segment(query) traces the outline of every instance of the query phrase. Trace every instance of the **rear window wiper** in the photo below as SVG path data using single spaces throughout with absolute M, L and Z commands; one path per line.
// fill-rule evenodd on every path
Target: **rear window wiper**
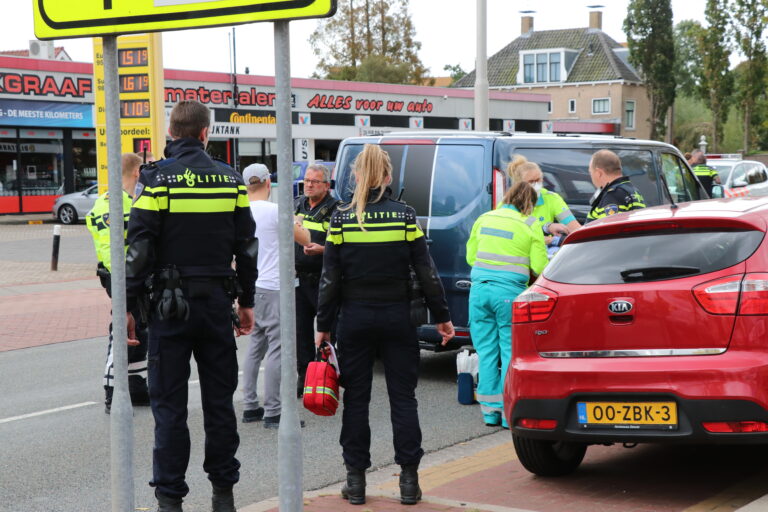
M 691 275 L 700 273 L 700 268 L 691 266 L 654 266 L 652 267 L 646 267 L 627 269 L 619 272 L 625 283 L 626 282 L 653 280 Z

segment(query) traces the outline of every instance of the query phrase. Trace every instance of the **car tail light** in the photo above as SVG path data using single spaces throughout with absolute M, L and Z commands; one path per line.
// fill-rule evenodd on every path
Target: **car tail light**
M 718 433 L 743 433 L 768 432 L 768 423 L 760 421 L 736 421 L 734 422 L 703 422 L 702 425 L 707 432 Z
M 709 281 L 693 287 L 693 293 L 696 299 L 704 310 L 712 314 L 731 315 L 736 314 L 740 291 L 743 275 L 734 275 Z
M 553 312 L 559 295 L 553 291 L 538 285 L 534 285 L 516 298 L 513 304 L 513 323 L 517 323 L 538 322 L 547 320 Z
M 763 315 L 768 314 L 768 273 L 752 273 L 746 275 L 741 284 L 741 293 L 739 311 L 739 315 Z
M 557 421 L 552 419 L 541 419 L 527 418 L 523 418 L 518 420 L 516 424 L 518 427 L 530 429 L 543 430 L 554 430 L 557 426 Z

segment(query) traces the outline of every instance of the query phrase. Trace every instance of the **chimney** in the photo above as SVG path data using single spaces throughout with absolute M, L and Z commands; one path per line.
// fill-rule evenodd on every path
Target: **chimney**
M 533 25 L 534 21 L 533 16 L 523 16 L 521 19 L 521 34 L 526 34 L 533 31 Z
M 592 29 L 602 30 L 602 11 L 591 11 L 589 17 L 589 28 Z

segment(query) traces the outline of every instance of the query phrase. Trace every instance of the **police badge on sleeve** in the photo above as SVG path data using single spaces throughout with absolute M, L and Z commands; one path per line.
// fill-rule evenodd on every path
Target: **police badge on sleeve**
M 614 204 L 609 204 L 611 205 L 606 205 L 604 208 L 605 214 L 608 216 L 613 215 L 619 213 L 619 209 L 618 205 Z
M 137 182 L 134 192 L 132 204 L 134 204 L 140 196 L 144 190 L 145 188 L 144 184 L 140 182 Z

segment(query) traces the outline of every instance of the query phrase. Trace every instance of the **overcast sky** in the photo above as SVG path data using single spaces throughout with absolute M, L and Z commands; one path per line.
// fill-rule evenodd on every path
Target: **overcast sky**
M 520 35 L 520 10 L 534 10 L 534 30 L 588 27 L 589 5 L 602 4 L 604 31 L 618 42 L 627 40 L 621 28 L 629 0 L 580 1 L 576 0 L 488 0 L 488 55 L 492 55 Z M 445 64 L 459 64 L 468 71 L 474 68 L 475 52 L 475 27 L 476 5 L 474 0 L 411 0 L 410 9 L 417 33 L 417 40 L 422 43 L 420 57 L 433 76 L 445 76 Z M 229 72 L 229 37 L 231 27 L 170 32 L 163 35 L 164 63 L 165 68 Z M 237 66 L 240 73 L 248 66 L 251 74 L 274 75 L 273 31 L 270 22 L 237 26 Z M 0 50 L 28 49 L 28 41 L 34 38 L 32 15 L 32 1 L 14 1 L 4 0 L 0 35 Z M 315 69 L 316 59 L 307 40 L 317 25 L 317 19 L 291 22 L 291 68 L 293 77 L 309 77 Z M 696 19 L 703 23 L 705 0 L 672 0 L 675 23 L 683 19 Z M 56 46 L 64 46 L 71 57 L 78 61 L 92 61 L 91 39 L 56 40 Z

